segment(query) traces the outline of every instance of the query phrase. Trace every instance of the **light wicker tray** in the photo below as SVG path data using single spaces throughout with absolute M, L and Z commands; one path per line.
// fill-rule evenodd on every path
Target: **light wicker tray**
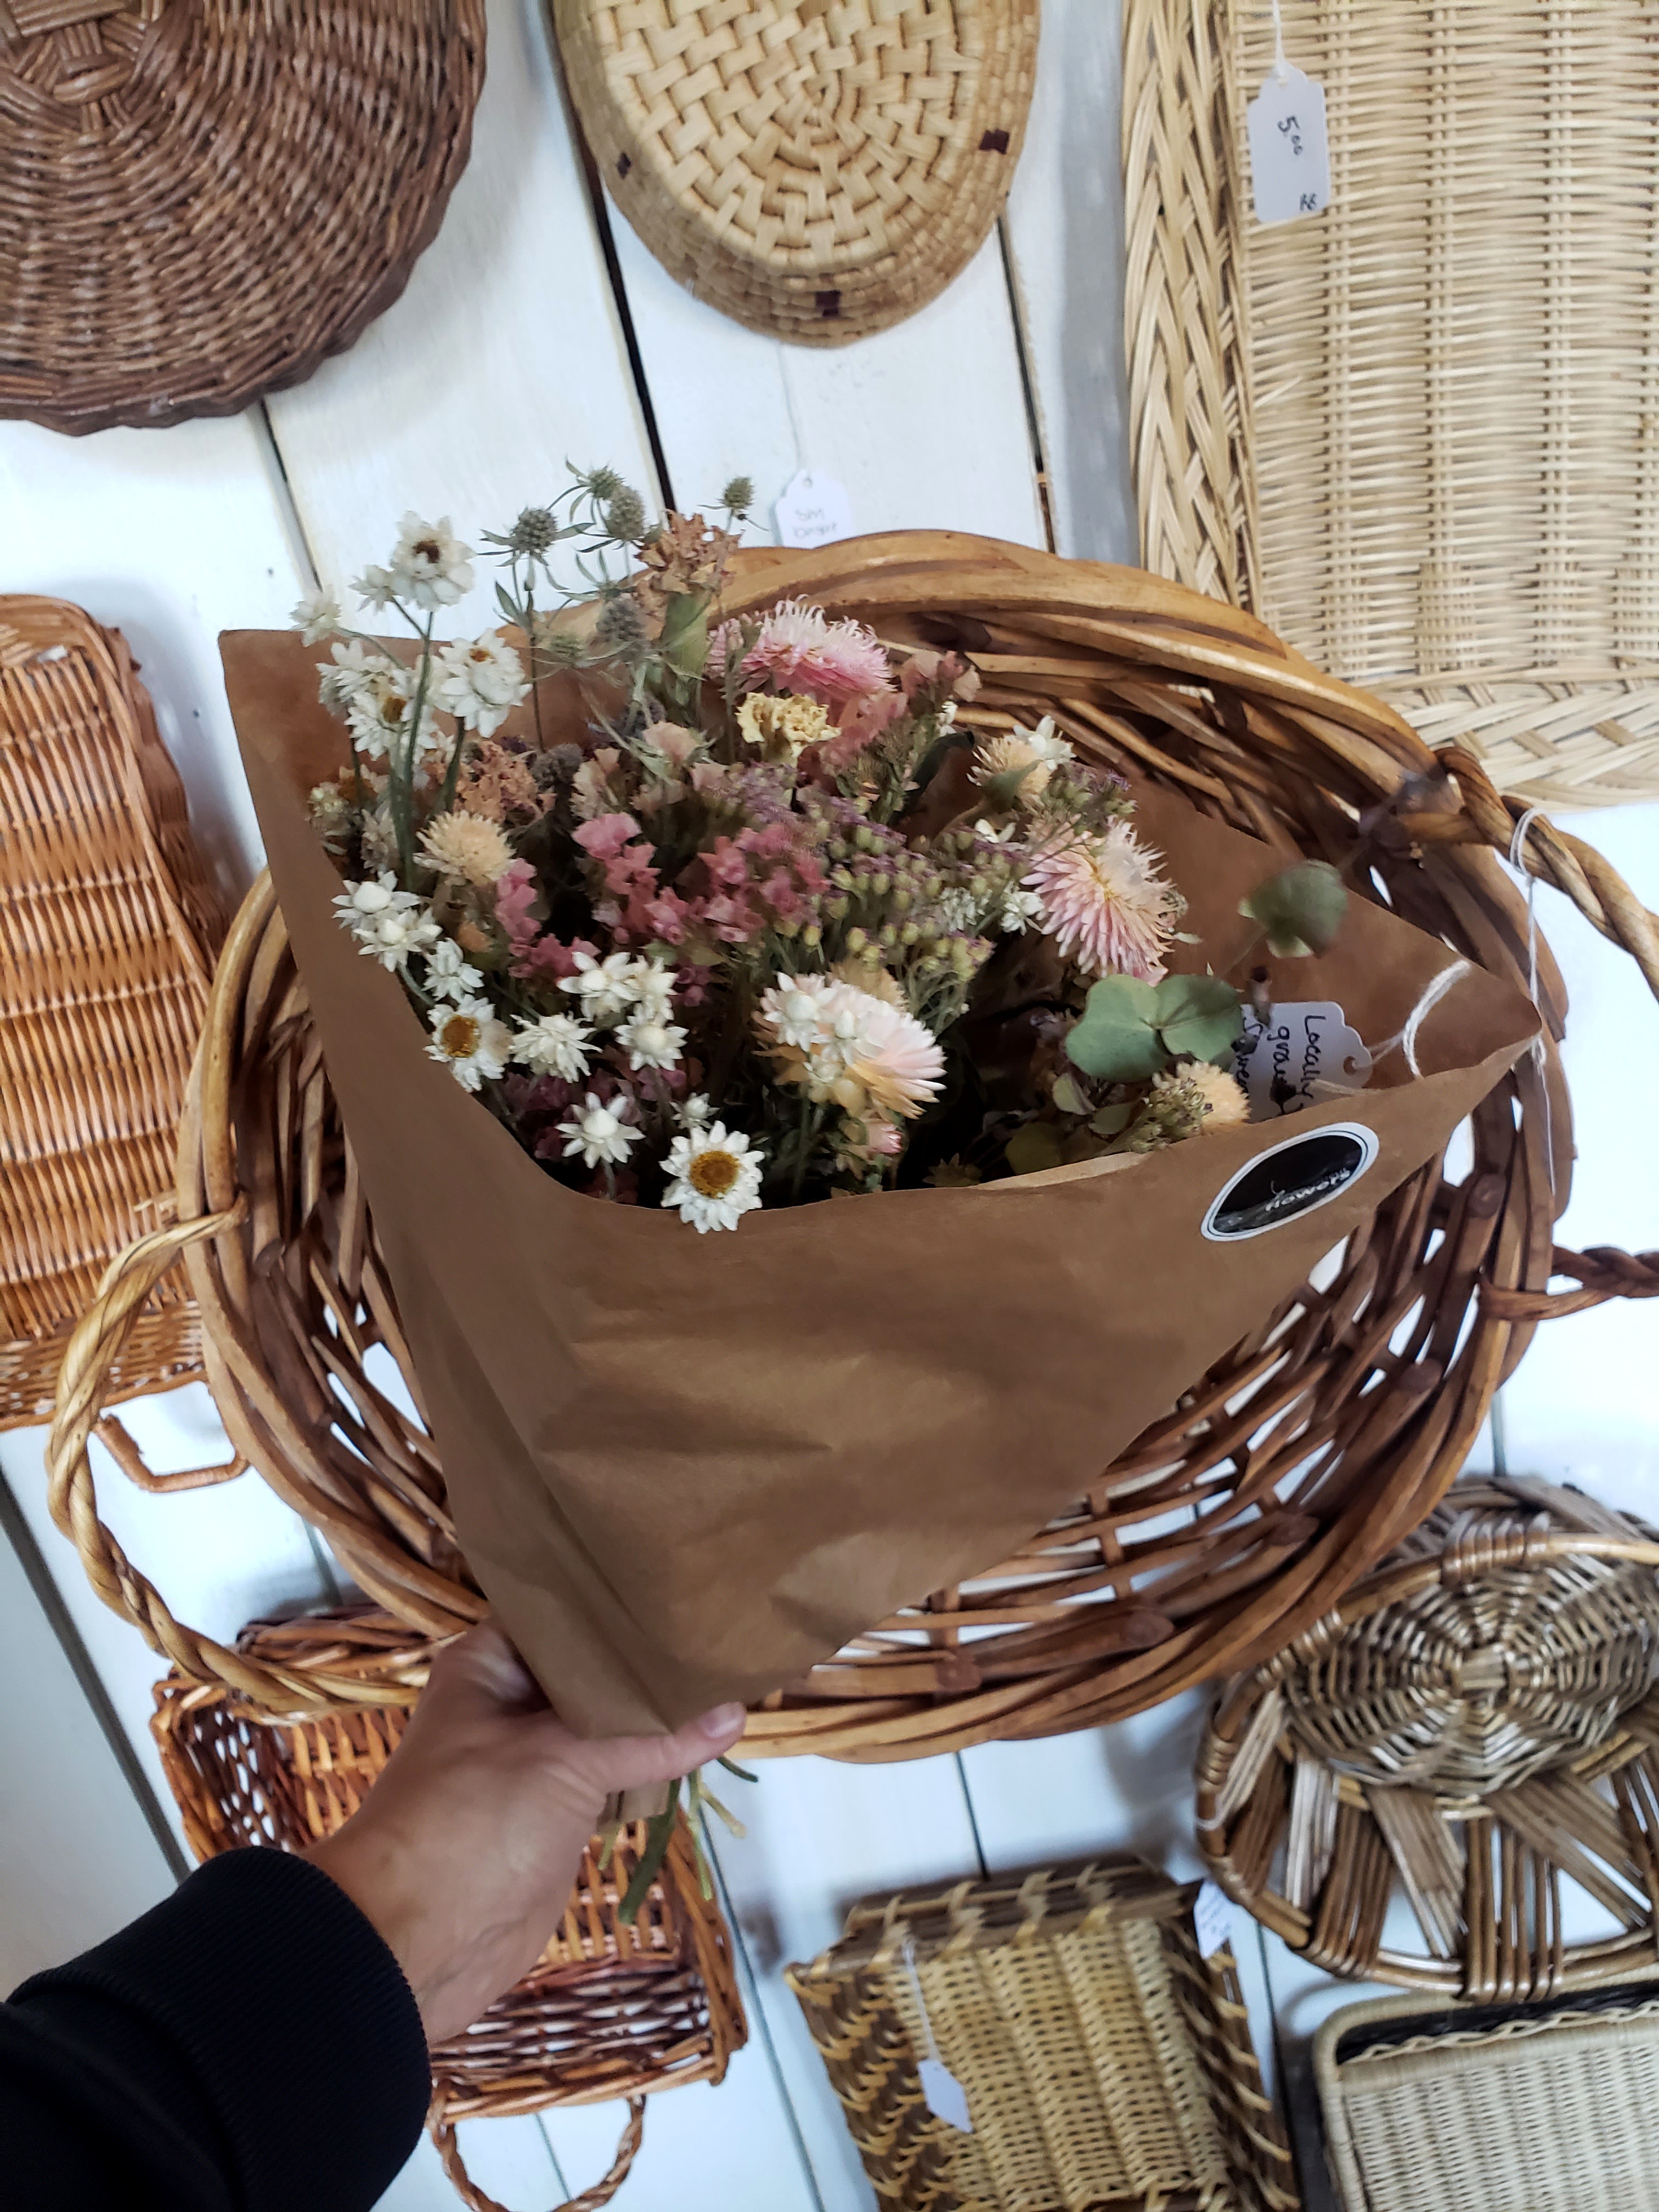
M 1659 795 L 1659 279 L 1655 263 L 1653 112 L 1659 104 L 1659 46 L 1644 0 L 1578 0 L 1545 9 L 1501 0 L 1281 0 L 1285 52 L 1326 91 L 1332 199 L 1324 215 L 1263 228 L 1253 214 L 1244 109 L 1273 62 L 1273 13 L 1262 0 L 1130 0 L 1125 12 L 1125 145 L 1133 450 L 1146 565 L 1250 609 L 1315 662 L 1388 698 L 1432 744 L 1456 741 L 1479 756 L 1498 787 L 1547 805 L 1607 802 Z

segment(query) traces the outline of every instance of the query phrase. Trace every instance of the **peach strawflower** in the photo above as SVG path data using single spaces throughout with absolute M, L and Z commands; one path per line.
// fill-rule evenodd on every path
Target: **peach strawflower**
M 1085 974 L 1122 974 L 1154 982 L 1166 973 L 1163 955 L 1185 903 L 1158 871 L 1162 856 L 1139 843 L 1127 823 L 1115 819 L 1099 834 L 1080 833 L 1060 839 L 1036 854 L 1022 880 L 1039 901 L 1038 926 Z
M 850 618 L 830 623 L 823 609 L 801 600 L 786 600 L 775 606 L 763 620 L 758 635 L 740 665 L 740 674 L 746 684 L 770 682 L 775 690 L 804 695 L 835 709 L 857 699 L 872 697 L 893 688 L 886 652 L 873 632 Z
M 441 875 L 483 888 L 499 880 L 514 860 L 513 848 L 497 823 L 465 811 L 453 811 L 434 816 L 427 824 L 420 841 L 421 854 Z
M 854 985 L 820 975 L 781 975 L 762 999 L 756 1024 L 769 1044 L 781 1081 L 803 1088 L 817 1102 L 833 1102 L 860 1119 L 874 1112 L 890 1120 L 915 1118 L 937 1095 L 945 1074 L 944 1055 L 933 1035 L 908 1011 Z

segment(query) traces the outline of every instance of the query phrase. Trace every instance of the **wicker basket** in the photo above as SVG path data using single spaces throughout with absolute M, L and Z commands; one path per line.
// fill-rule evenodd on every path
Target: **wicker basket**
M 1316 2038 L 1315 2063 L 1331 2164 L 1344 2212 L 1624 2212 L 1659 2202 L 1659 2136 L 1652 2119 L 1659 2095 L 1659 1987 L 1649 1980 L 1526 2008 L 1450 2008 L 1425 2014 L 1416 2000 L 1397 1999 L 1349 2007 L 1330 2017 Z
M 623 1831 L 605 1869 L 590 1845 L 562 1919 L 537 1966 L 465 2032 L 434 2049 L 430 2128 L 449 2174 L 467 2203 L 489 2212 L 492 2202 L 467 2180 L 454 2136 L 458 2122 L 627 2097 L 634 2106 L 617 2164 L 604 2182 L 576 2201 L 582 2207 L 606 2203 L 626 2174 L 641 2140 L 641 2098 L 653 2090 L 698 2081 L 719 2082 L 747 2033 L 729 1939 L 717 1904 L 702 1897 L 694 1847 L 683 1822 L 635 1925 L 621 1923 L 617 1909 L 644 1841 L 642 1826 Z M 388 1615 L 362 1611 L 256 1625 L 240 1639 L 243 1649 L 292 1670 L 320 1665 L 398 1690 L 403 1703 L 335 1707 L 311 1718 L 276 1719 L 226 1690 L 170 1675 L 156 1686 L 153 1729 L 192 1848 L 199 1859 L 249 1844 L 295 1849 L 335 1832 L 351 1816 L 395 1747 L 408 1713 L 410 1677 L 423 1674 L 429 1652 Z
M 554 14 L 572 100 L 605 185 L 651 252 L 697 297 L 764 334 L 818 345 L 838 345 L 902 320 L 939 294 L 971 260 L 998 217 L 1019 155 L 1036 71 L 1038 0 L 839 0 L 834 8 L 793 0 L 554 0 Z
M 1289 2148 L 1261 2081 L 1231 1952 L 1201 1957 L 1192 1923 L 1193 1892 L 1127 1858 L 898 1895 L 856 1905 L 838 1942 L 810 1966 L 787 1969 L 881 2205 L 893 2212 L 1292 2212 L 1298 2203 Z M 973 2131 L 966 2134 L 933 2115 L 924 2100 L 918 2060 L 939 2057 L 965 2091 Z
M 1132 0 L 1126 9 L 1124 116 L 1133 448 L 1147 566 L 1249 607 L 1316 661 L 1389 699 L 1431 744 L 1457 742 L 1479 757 L 1496 787 L 1538 803 L 1571 805 L 1659 794 L 1659 462 L 1651 396 L 1659 376 L 1659 295 L 1651 238 L 1652 155 L 1645 125 L 1659 97 L 1659 54 L 1644 0 L 1607 0 L 1558 12 L 1496 0 Z M 1273 64 L 1273 22 L 1281 16 L 1287 58 L 1325 88 L 1332 202 L 1319 217 L 1262 227 L 1253 213 L 1244 110 Z
M 242 410 L 263 392 L 302 380 L 396 299 L 437 227 L 469 152 L 471 117 L 483 76 L 484 0 L 3 0 L 0 25 L 0 412 L 78 434 L 122 422 L 145 428 Z
M 1468 1999 L 1504 2002 L 1583 1988 L 1639 1970 L 1659 1953 L 1659 1534 L 1630 1517 L 1540 1481 L 1461 1484 L 1380 1571 L 1357 1587 L 1334 1612 L 1224 1693 L 1200 1753 L 1197 1810 L 1200 1838 L 1218 1882 L 1258 1918 L 1328 1972 Z M 1618 1924 L 1613 1936 L 1570 1943 L 1563 1934 L 1562 1876 L 1584 1889 Z M 1408 1900 L 1424 1938 L 1420 1953 L 1384 1946 L 1384 1919 L 1395 1883 Z
M 1115 1720 L 1266 1653 L 1318 1617 L 1443 1495 L 1478 1434 L 1496 1387 L 1524 1346 L 1553 1266 L 1578 1269 L 1589 1297 L 1659 1290 L 1659 1267 L 1552 1253 L 1551 1128 L 1558 1199 L 1569 1178 L 1570 1112 L 1552 1060 L 1549 1109 L 1537 1069 L 1523 1062 L 1474 1116 L 1471 1167 L 1456 1181 L 1433 1161 L 1382 1203 L 1322 1288 L 1310 1285 L 1208 1374 L 1060 1520 L 969 1586 L 931 1593 L 753 1713 L 747 1750 L 900 1759 Z M 207 1322 L 209 1376 L 234 1443 L 330 1541 L 365 1590 L 426 1635 L 454 1633 L 485 1609 L 457 1551 L 435 1450 L 417 1418 L 421 1395 L 281 922 L 264 885 L 243 907 L 222 957 L 179 1151 L 179 1224 L 135 1250 L 85 1324 L 65 1370 L 51 1454 L 52 1509 L 106 1601 L 132 1616 L 180 1670 L 281 1703 L 283 1683 L 179 1625 L 99 1523 L 86 1443 L 129 1305 L 181 1250 Z M 894 641 L 959 641 L 986 678 L 969 718 L 988 727 L 1051 709 L 1091 757 L 1127 763 L 1275 848 L 1344 858 L 1363 815 L 1376 834 L 1374 870 L 1398 912 L 1525 985 L 1526 908 L 1492 850 L 1510 844 L 1511 814 L 1467 760 L 1454 787 L 1396 717 L 1307 666 L 1249 618 L 1145 577 L 950 534 L 901 534 L 799 554 L 746 556 L 733 599 L 763 605 L 791 588 L 868 619 Z M 1540 823 L 1527 857 L 1659 981 L 1659 932 L 1591 849 Z M 1560 1027 L 1560 988 L 1546 954 L 1539 987 L 1550 1026 Z
M 95 1291 L 105 1264 L 170 1209 L 177 1126 L 224 918 L 189 833 L 185 798 L 124 639 L 63 600 L 0 597 L 0 1428 L 49 1419 L 56 1376 L 72 1326 Z M 112 1402 L 199 1370 L 199 1334 L 194 1307 L 179 1281 L 161 1285 L 140 1314 L 105 1392 Z

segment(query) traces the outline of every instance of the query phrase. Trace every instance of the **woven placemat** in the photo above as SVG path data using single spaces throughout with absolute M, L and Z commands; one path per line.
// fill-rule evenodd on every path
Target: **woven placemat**
M 806 344 L 838 345 L 900 321 L 933 298 L 966 266 L 987 236 L 1004 202 L 1022 143 L 1035 73 L 1039 0 L 554 0 L 555 18 L 572 99 L 605 185 L 650 252 L 695 295 L 750 328 Z
M 264 391 L 302 380 L 393 301 L 433 236 L 469 152 L 471 117 L 484 73 L 483 0 L 0 0 L 0 412 L 72 433 L 240 411 Z
M 1246 606 L 1319 665 L 1384 696 L 1433 744 L 1456 742 L 1478 755 L 1497 787 L 1540 804 L 1579 805 L 1659 796 L 1659 305 L 1651 118 L 1659 106 L 1659 46 L 1644 0 L 1532 9 L 1488 0 L 1281 0 L 1285 56 L 1325 89 L 1333 191 L 1325 213 L 1265 228 L 1254 216 L 1245 110 L 1274 64 L 1273 13 L 1263 0 L 1130 0 L 1125 12 L 1125 145 L 1132 415 L 1144 558 L 1152 569 Z

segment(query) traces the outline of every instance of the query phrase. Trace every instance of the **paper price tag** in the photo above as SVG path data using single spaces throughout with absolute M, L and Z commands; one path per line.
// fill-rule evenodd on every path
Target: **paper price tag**
M 1234 1911 L 1231 1902 L 1216 1883 L 1206 1880 L 1200 1887 L 1194 1906 L 1194 1929 L 1201 1955 L 1207 1959 L 1231 1945 Z
M 1330 202 L 1331 188 L 1324 95 L 1322 86 L 1287 63 L 1271 70 L 1247 110 L 1255 210 L 1259 222 L 1269 226 L 1322 211 Z
M 1294 1002 L 1273 1006 L 1270 1021 L 1265 1027 L 1246 1011 L 1243 1031 L 1234 1052 L 1233 1073 L 1249 1097 L 1253 1119 L 1263 1121 L 1364 1089 L 1373 1068 L 1370 1051 L 1334 1002 Z
M 964 2088 L 941 2061 L 929 2057 L 918 2063 L 919 2082 L 928 2110 L 947 2124 L 963 2133 L 974 2132 Z
M 821 471 L 799 470 L 774 506 L 775 520 L 779 539 L 784 546 L 811 548 L 849 537 L 854 533 L 850 500 L 842 483 Z

